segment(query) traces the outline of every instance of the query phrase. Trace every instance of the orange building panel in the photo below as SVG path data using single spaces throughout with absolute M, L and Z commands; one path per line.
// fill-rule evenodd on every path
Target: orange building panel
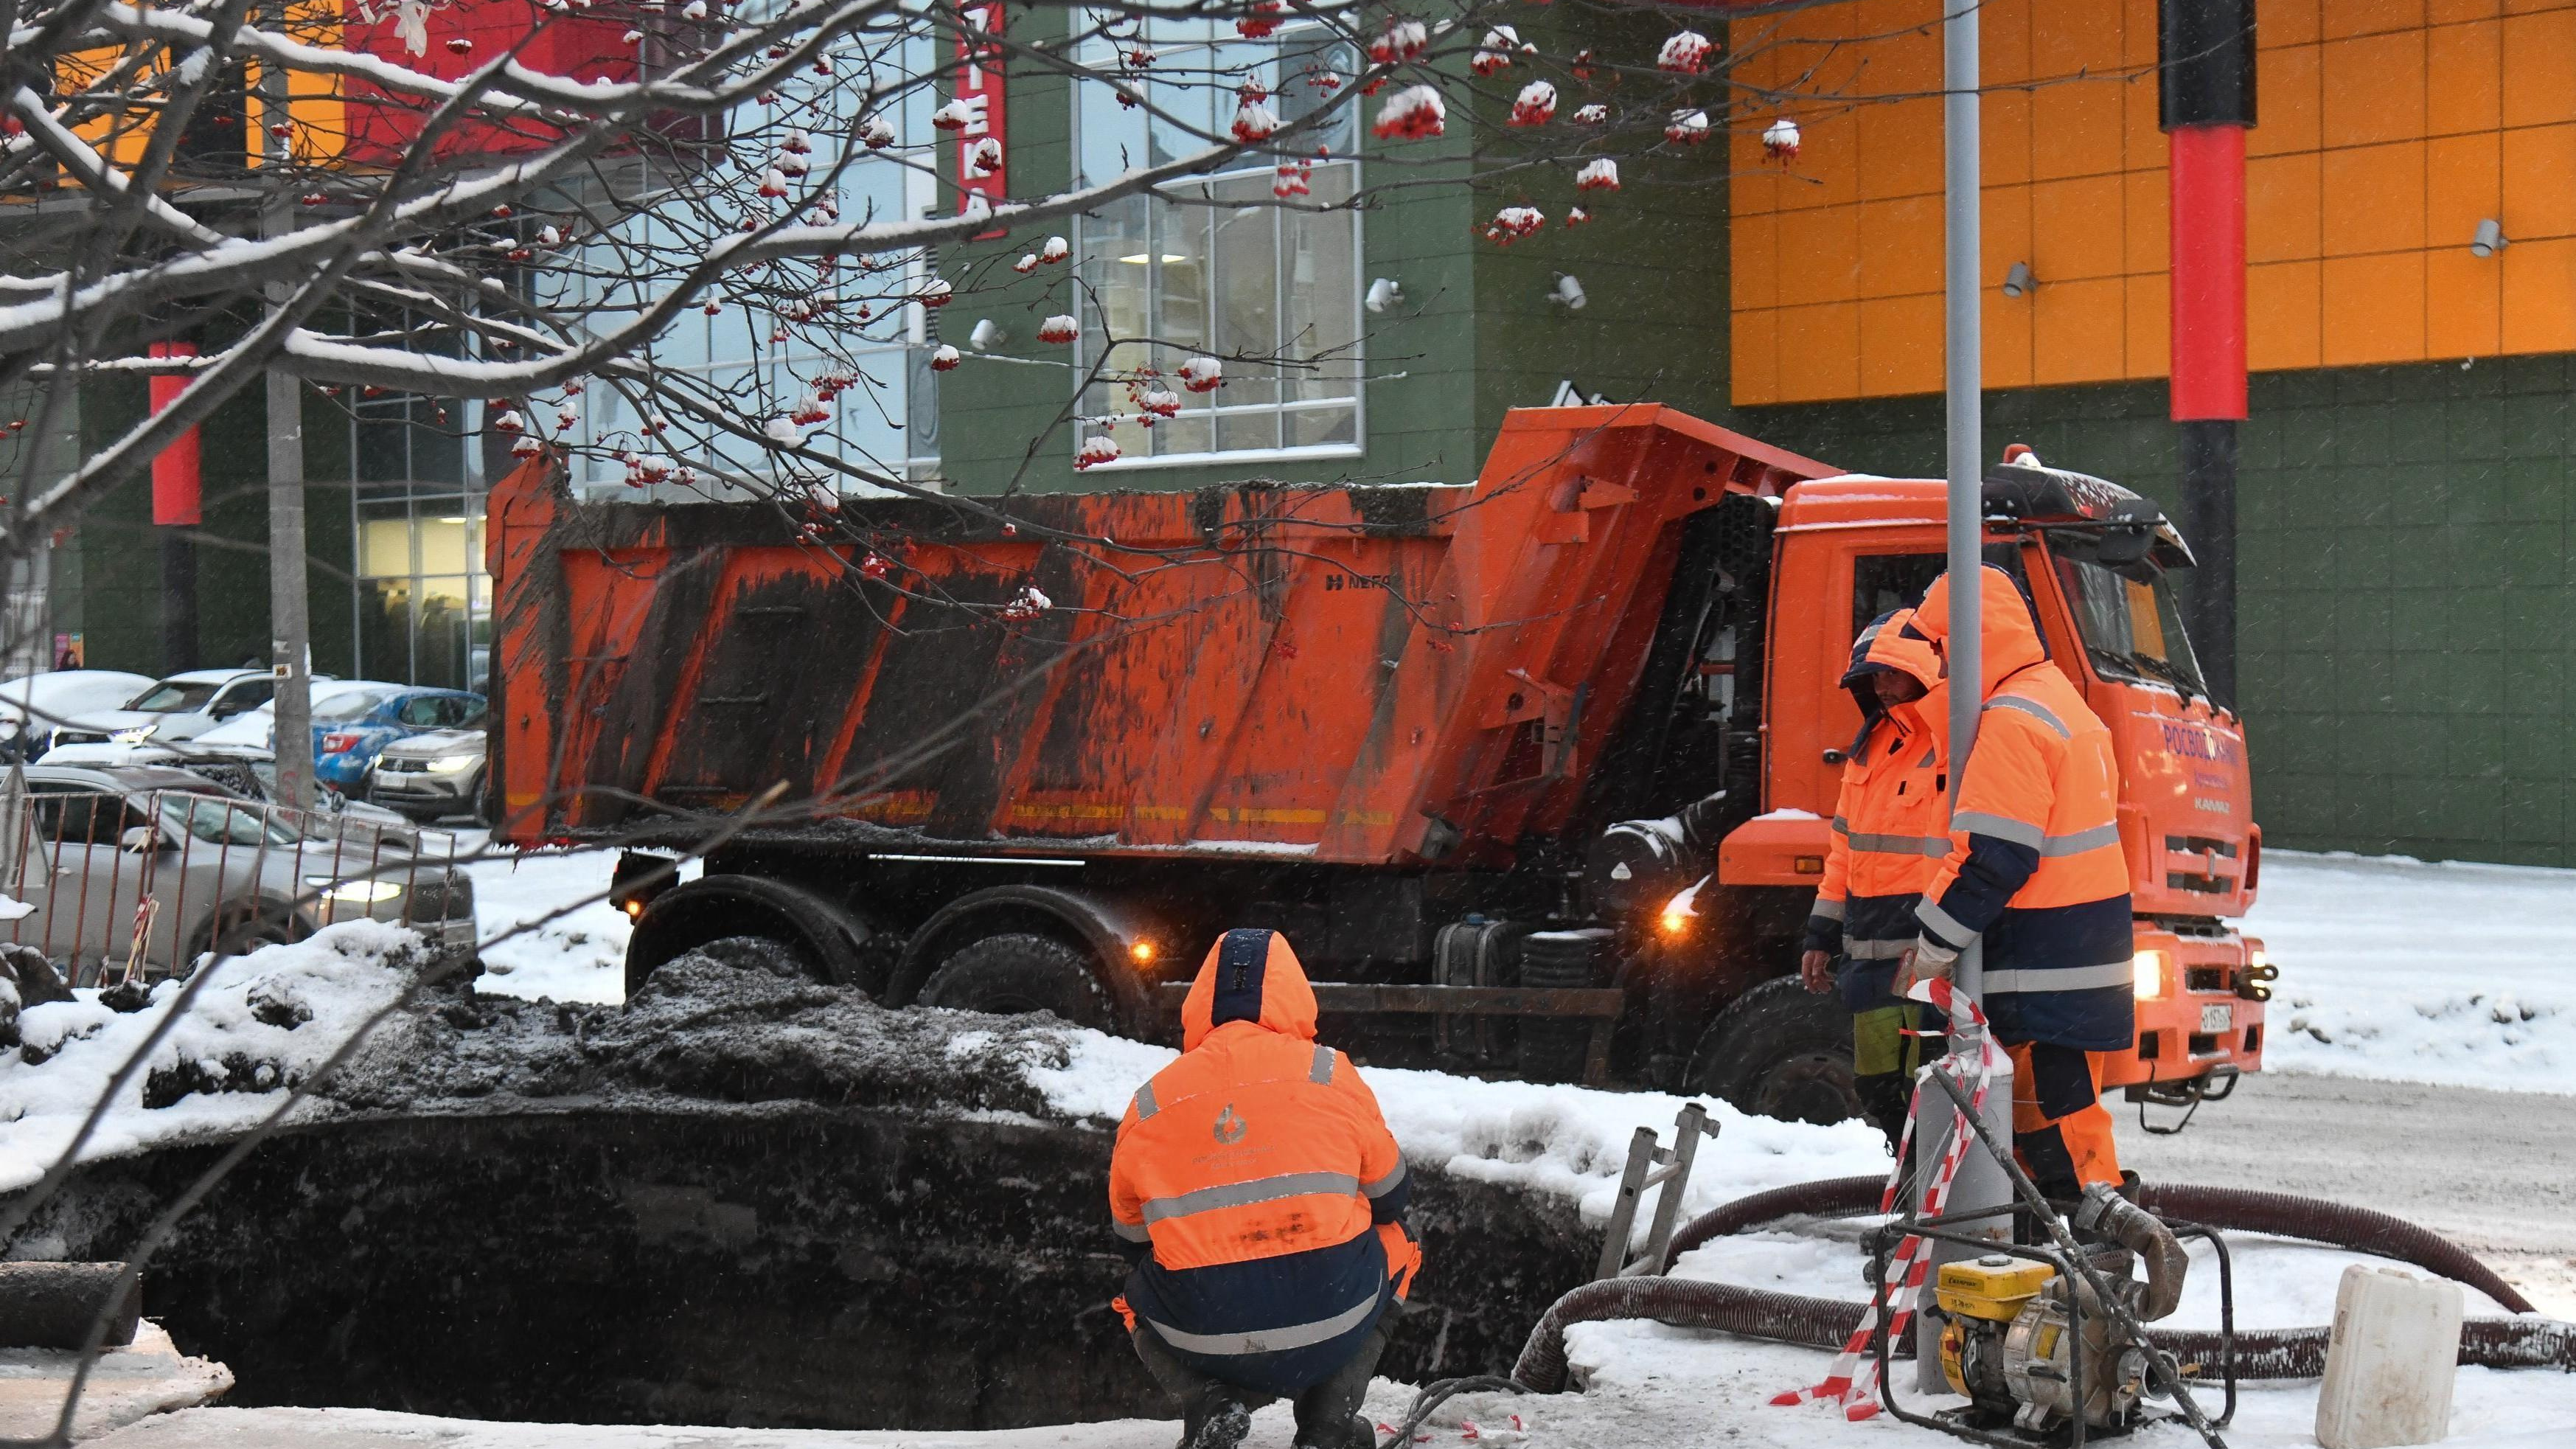
M 2311 260 L 2254 265 L 2248 267 L 2248 364 L 2256 371 L 2317 367 L 2319 363 L 2319 263 Z
M 1860 388 L 1863 396 L 1892 396 L 1938 391 L 1944 383 L 1943 299 L 1936 294 L 1871 300 L 1860 304 Z
M 2516 243 L 2499 255 L 2504 304 L 2501 320 L 2501 348 L 2509 354 L 2576 349 L 2576 239 L 2558 238 Z
M 2116 173 L 2095 177 L 2039 183 L 2030 188 L 2031 263 L 2038 276 L 2049 282 L 2119 276 L 2124 268 L 2124 178 Z
M 1939 197 L 1929 196 L 1862 204 L 1859 213 L 1858 241 L 1860 265 L 1859 297 L 1880 298 L 1939 292 L 1943 285 L 1943 213 Z
M 2322 153 L 2320 197 L 2322 252 L 2327 257 L 2422 249 L 2426 238 L 2426 191 L 2425 142 L 2410 142 L 2332 150 Z
M 2505 236 L 2515 239 L 2576 236 L 2576 125 L 2564 124 L 2504 131 L 2501 136 L 2501 177 Z
M 2258 58 L 2258 125 L 2247 132 L 2248 157 L 2282 155 L 2316 150 L 2320 136 L 2320 57 L 2314 45 L 2262 51 Z M 2272 28 L 2272 13 L 2266 6 L 2261 19 L 2261 29 L 2268 35 Z
M 2321 265 L 2320 359 L 2327 367 L 2420 360 L 2425 354 L 2423 255 L 2412 251 L 2382 255 L 2327 258 Z
M 2162 273 L 2125 277 L 2125 375 L 2134 379 L 2166 376 L 2170 366 L 2169 280 Z
M 2427 241 L 2436 251 L 2465 247 L 2479 220 L 2492 217 L 2504 220 L 2508 236 L 2514 235 L 2517 219 L 2502 207 L 2501 154 L 2503 137 L 2494 131 L 2483 134 L 2435 138 L 2427 143 L 2425 218 Z
M 2125 373 L 2126 343 L 2124 320 L 2125 283 L 2116 277 L 2103 279 L 2045 283 L 2032 295 L 2032 382 L 2042 386 L 2118 380 Z
M 2320 47 L 2323 133 L 2336 145 L 2365 145 L 2419 137 L 2426 133 L 2426 51 L 2424 31 L 2417 30 L 2332 41 Z
M 2426 252 L 2426 355 L 2435 358 L 2475 358 L 2495 355 L 2501 347 L 2501 259 L 2474 257 L 2464 245 Z
M 2255 264 L 2311 258 L 2320 256 L 2320 157 L 2311 153 L 2248 160 L 2246 188 L 2248 261 Z
M 2541 12 L 2509 16 L 2502 22 L 2501 61 L 2502 70 L 2501 119 L 2506 127 L 2540 125 L 2576 119 L 2576 10 L 2555 8 Z
M 2494 20 L 2436 27 L 2427 32 L 2426 58 L 2427 92 L 2427 133 L 2440 136 L 2492 131 L 2501 124 L 2501 24 Z
M 1778 321 L 1777 399 L 1786 402 L 1849 398 L 1859 395 L 1858 338 L 1858 303 L 1838 303 L 1820 306 L 1782 308 L 1774 314 Z

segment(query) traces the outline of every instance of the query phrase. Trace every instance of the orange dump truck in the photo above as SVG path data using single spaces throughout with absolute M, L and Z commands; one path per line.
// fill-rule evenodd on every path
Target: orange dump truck
M 1332 1030 L 1378 1060 L 1712 1092 L 1769 1114 L 1835 1121 L 1852 1111 L 1848 1030 L 1836 1005 L 1789 980 L 1856 707 L 1836 681 L 1858 626 L 1917 595 L 1943 565 L 1942 485 L 1849 477 L 1664 407 L 1516 410 L 1473 486 L 1237 488 L 1015 497 L 1007 521 L 962 499 L 852 499 L 802 512 L 776 503 L 575 503 L 541 461 L 494 490 L 489 544 L 499 601 L 491 803 L 509 841 L 621 843 L 629 985 L 684 951 L 730 937 L 761 937 L 817 975 L 865 987 L 885 1002 L 1036 1011 L 1146 1036 L 1168 1031 L 1176 993 L 1214 933 L 1239 924 L 1282 929 L 1308 964 Z M 2153 1099 L 2190 1104 L 2259 1062 L 2267 966 L 2228 921 L 2250 905 L 2259 857 L 2241 726 L 2204 696 L 2163 577 L 2190 555 L 2150 502 L 2085 475 L 2015 465 L 1987 482 L 1989 554 L 2026 581 L 2052 652 L 2115 732 L 2137 914 L 2140 1041 L 2111 1077 Z M 650 884 L 655 854 L 716 840 L 699 879 Z M 729 813 L 777 788 L 776 802 L 742 826 Z

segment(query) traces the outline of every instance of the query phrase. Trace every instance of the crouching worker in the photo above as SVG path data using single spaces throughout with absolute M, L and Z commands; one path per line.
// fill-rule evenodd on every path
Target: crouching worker
M 1916 908 L 1948 851 L 1947 712 L 1949 697 L 1939 656 L 1905 609 L 1880 617 L 1857 637 L 1842 683 L 1862 710 L 1863 726 L 1846 755 L 1823 876 L 1807 927 L 1800 972 L 1810 992 L 1836 991 L 1852 1017 L 1856 1093 L 1870 1118 L 1896 1146 L 1909 1113 L 1915 1069 L 1942 1050 L 1939 1014 L 1892 994 L 1899 960 L 1917 939 Z
M 1233 1449 L 1248 1433 L 1250 1410 L 1279 1397 L 1294 1401 L 1298 1449 L 1356 1449 L 1376 1443 L 1370 1424 L 1356 1413 L 1384 1345 L 1391 1307 L 1405 1296 L 1422 1258 L 1401 1220 L 1409 1192 L 1405 1166 L 1373 1095 L 1345 1055 L 1316 1043 L 1316 996 L 1286 940 L 1266 929 L 1225 932 L 1206 957 L 1183 1004 L 1184 1054 L 1137 1091 L 1118 1131 L 1109 1180 L 1113 1227 L 1135 1264 L 1118 1304 L 1142 1361 L 1183 1412 L 1182 1449 Z

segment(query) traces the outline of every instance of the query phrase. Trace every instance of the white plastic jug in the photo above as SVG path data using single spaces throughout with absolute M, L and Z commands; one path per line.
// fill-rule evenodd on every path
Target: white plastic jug
M 2397 1269 L 2349 1265 L 2341 1277 L 2315 1426 L 2316 1437 L 2323 1449 L 2372 1449 L 2434 1443 L 2447 1437 L 2463 1311 L 2460 1285 L 2443 1279 L 2421 1279 Z

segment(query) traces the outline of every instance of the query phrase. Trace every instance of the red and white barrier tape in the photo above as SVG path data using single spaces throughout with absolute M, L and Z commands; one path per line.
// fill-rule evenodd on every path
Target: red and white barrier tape
M 1883 1283 L 1826 1378 L 1814 1386 L 1780 1393 L 1770 1401 L 1778 1407 L 1833 1400 L 1851 1422 L 1868 1419 L 1880 1411 L 1876 1358 L 1868 1349 L 1889 1298 Z M 1948 979 L 1917 982 L 1906 995 L 1941 1010 L 1954 1024 L 1964 1023 L 1970 1030 L 1952 1032 L 1953 1051 L 1925 1070 L 1949 1072 L 1963 1080 L 1971 1069 L 1965 1043 L 1973 1038 L 1976 1054 L 1970 1109 L 1982 1112 L 1991 1079 L 2003 1056 L 1985 1031 L 1986 1021 L 1973 1000 L 1955 995 Z M 1889 1263 L 1887 1280 L 1901 1282 L 1886 1331 L 1893 1336 L 1905 1332 L 1929 1269 L 1931 1256 L 1924 1239 L 1910 1233 L 1902 1240 Z M 1922 1195 L 1921 1216 L 1938 1216 L 1944 1209 L 1952 1184 L 1974 1136 L 1965 1116 L 1953 1108 L 1948 1142 Z M 1898 1212 L 1897 1196 L 1911 1150 L 1915 1114 L 1910 1112 L 1881 1203 L 1881 1212 Z M 1917 1078 L 1917 1113 L 1924 1084 Z

